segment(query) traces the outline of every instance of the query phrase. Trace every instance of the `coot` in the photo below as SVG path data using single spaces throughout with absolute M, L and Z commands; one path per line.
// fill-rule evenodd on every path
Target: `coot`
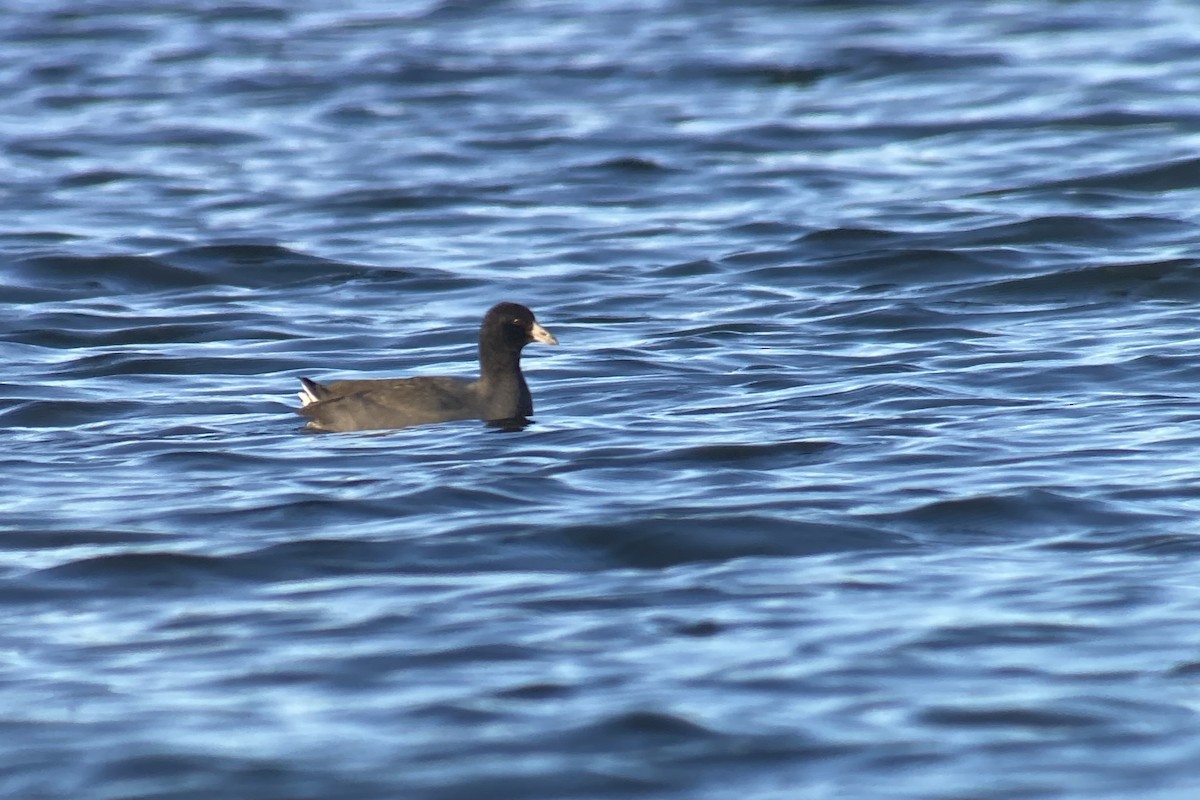
M 402 379 L 350 380 L 323 384 L 301 377 L 303 391 L 298 395 L 304 405 L 296 411 L 308 419 L 307 427 L 315 430 L 339 432 L 393 428 L 463 419 L 479 419 L 491 422 L 521 421 L 533 413 L 531 394 L 520 368 L 521 351 L 526 344 L 534 341 L 556 346 L 557 338 L 538 323 L 530 309 L 517 303 L 503 302 L 491 308 L 483 319 L 479 340 L 480 376 L 474 381 L 451 377 L 417 377 Z

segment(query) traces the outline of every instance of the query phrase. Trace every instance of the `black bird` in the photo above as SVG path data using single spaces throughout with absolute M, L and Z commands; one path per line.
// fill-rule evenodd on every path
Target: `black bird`
M 396 379 L 350 380 L 321 384 L 307 378 L 299 378 L 304 388 L 299 396 L 303 404 L 296 412 L 308 419 L 307 427 L 315 430 L 339 432 L 393 428 L 463 419 L 479 419 L 491 422 L 520 421 L 533 413 L 532 397 L 520 367 L 521 351 L 526 344 L 536 341 L 550 345 L 558 344 L 556 337 L 538 323 L 530 309 L 517 303 L 503 302 L 491 307 L 482 321 L 479 340 L 480 375 L 477 380 L 438 376 Z

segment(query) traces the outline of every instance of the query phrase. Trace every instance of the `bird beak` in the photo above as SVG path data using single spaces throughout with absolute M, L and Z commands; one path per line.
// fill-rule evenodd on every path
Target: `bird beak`
M 559 340 L 550 332 L 535 321 L 530 330 L 530 335 L 532 340 L 549 345 L 557 345 Z

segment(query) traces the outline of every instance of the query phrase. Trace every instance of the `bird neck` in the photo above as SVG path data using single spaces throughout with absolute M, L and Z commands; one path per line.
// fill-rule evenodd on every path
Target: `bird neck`
M 515 376 L 519 376 L 520 356 L 520 351 L 515 352 L 504 348 L 487 349 L 481 346 L 479 352 L 480 367 L 482 380 L 505 380 Z

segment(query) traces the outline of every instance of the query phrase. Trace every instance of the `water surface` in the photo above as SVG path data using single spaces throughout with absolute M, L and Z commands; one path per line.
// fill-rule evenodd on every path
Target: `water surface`
M 8 797 L 197 798 L 951 798 L 1191 800 L 1200 786 L 1197 408 L 1200 16 L 1188 2 L 991 3 L 375 2 L 14 2 L 0 3 L 0 160 L 0 385 L 0 595 L 9 619 L 0 642 L 0 789 Z M 527 303 L 563 345 L 526 351 L 536 423 L 507 434 L 470 421 L 380 434 L 307 435 L 292 411 L 298 379 L 471 373 L 481 313 L 499 298 Z

